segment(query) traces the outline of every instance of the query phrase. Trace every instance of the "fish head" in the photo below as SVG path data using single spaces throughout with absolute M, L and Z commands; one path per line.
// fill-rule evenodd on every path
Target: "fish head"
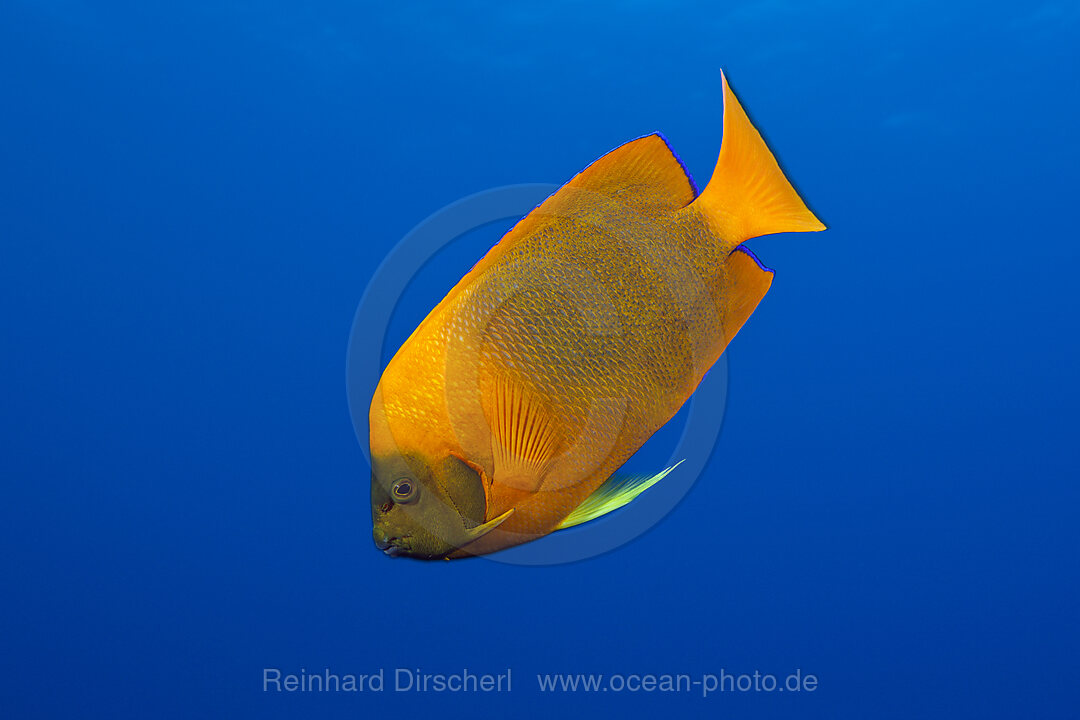
M 378 549 L 391 556 L 407 556 L 424 559 L 442 559 L 485 534 L 506 519 L 506 515 L 485 523 L 487 503 L 482 477 L 476 467 L 461 456 L 437 431 L 405 422 L 388 420 L 377 394 L 372 406 L 370 444 L 372 469 L 371 482 L 371 507 L 374 541 Z
M 392 556 L 408 556 L 426 559 L 442 559 L 476 538 L 476 528 L 482 527 L 486 501 L 480 475 L 465 462 L 450 454 L 437 458 L 427 458 L 413 450 L 400 453 L 372 457 L 371 502 L 374 541 L 377 547 Z

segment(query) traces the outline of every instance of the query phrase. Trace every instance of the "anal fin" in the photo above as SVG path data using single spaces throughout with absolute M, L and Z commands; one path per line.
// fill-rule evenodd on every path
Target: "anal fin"
M 743 326 L 770 288 L 774 272 L 764 267 L 750 251 L 740 246 L 730 253 L 726 261 L 727 279 L 722 315 L 724 342 L 729 343 Z

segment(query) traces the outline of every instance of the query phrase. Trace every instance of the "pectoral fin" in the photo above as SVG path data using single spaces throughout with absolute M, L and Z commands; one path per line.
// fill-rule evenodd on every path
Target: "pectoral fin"
M 495 385 L 491 422 L 494 463 L 493 481 L 504 486 L 533 493 L 540 489 L 552 461 L 561 445 L 561 434 L 551 418 L 551 414 L 539 396 L 519 384 L 504 378 Z
M 558 524 L 557 529 L 563 529 L 587 522 L 624 506 L 665 477 L 684 461 L 681 461 L 653 476 L 638 475 L 634 476 L 624 476 L 614 475 L 607 480 L 580 505 Z

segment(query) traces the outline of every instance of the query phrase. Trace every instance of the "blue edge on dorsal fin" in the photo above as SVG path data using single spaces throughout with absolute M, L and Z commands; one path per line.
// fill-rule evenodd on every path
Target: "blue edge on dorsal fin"
M 695 198 L 699 195 L 699 190 L 691 174 L 686 165 L 672 147 L 671 144 L 663 133 L 656 131 L 642 137 L 647 137 L 650 135 L 654 135 L 660 138 L 664 143 L 669 151 L 681 167 L 690 185 L 692 191 Z
M 638 137 L 621 144 L 608 151 L 609 153 L 631 142 L 648 137 L 655 136 L 661 139 L 674 159 L 678 162 L 688 182 L 695 200 L 700 193 L 691 173 L 679 155 L 677 154 L 664 134 L 659 131 L 655 131 Z M 533 211 L 541 205 L 548 198 L 546 198 L 531 210 L 520 218 L 515 224 L 519 223 Z M 772 273 L 772 271 L 764 267 L 758 259 L 751 252 L 750 254 L 761 268 Z M 605 153 L 599 157 L 602 157 L 608 153 Z

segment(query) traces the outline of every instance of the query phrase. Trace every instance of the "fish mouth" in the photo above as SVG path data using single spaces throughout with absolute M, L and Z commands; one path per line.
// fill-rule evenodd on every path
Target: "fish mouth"
M 380 539 L 375 540 L 376 547 L 390 557 L 394 557 L 407 554 L 409 550 L 408 546 L 403 542 L 405 538 L 397 537 L 389 537 L 384 540 Z

